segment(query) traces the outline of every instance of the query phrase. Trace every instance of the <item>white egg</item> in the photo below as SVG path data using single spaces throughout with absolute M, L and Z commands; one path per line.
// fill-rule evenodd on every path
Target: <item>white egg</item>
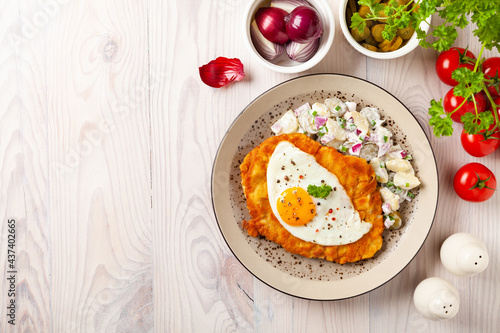
M 371 229 L 372 224 L 361 220 L 344 188 L 339 182 L 337 177 L 325 168 L 318 164 L 313 156 L 304 152 L 289 142 L 283 140 L 277 146 L 270 159 L 267 170 L 267 182 L 268 194 L 272 211 L 283 227 L 296 237 L 308 242 L 324 245 L 338 245 L 351 243 L 358 240 Z M 325 199 L 313 197 L 306 193 L 309 185 L 320 186 L 324 184 L 330 186 L 332 190 Z M 309 215 L 310 206 L 316 208 L 310 221 L 303 225 L 291 225 L 298 209 Z M 297 201 L 284 200 L 282 195 L 285 191 L 289 194 L 293 191 L 295 196 L 297 192 L 304 196 L 293 198 Z M 293 206 L 289 209 L 296 209 L 292 216 L 290 212 L 282 213 L 285 205 Z

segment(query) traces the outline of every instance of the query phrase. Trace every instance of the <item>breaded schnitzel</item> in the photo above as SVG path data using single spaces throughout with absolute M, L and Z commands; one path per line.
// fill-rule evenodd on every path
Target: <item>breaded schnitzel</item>
M 240 166 L 243 187 L 251 219 L 243 222 L 243 226 L 251 236 L 256 237 L 260 235 L 280 245 L 289 252 L 311 258 L 319 258 L 340 263 L 353 262 L 372 257 L 382 246 L 382 233 L 384 229 L 381 205 L 381 200 L 373 168 L 363 159 L 356 157 L 343 155 L 333 148 L 324 146 L 302 134 L 296 133 L 270 137 L 249 153 Z M 350 198 L 361 219 L 372 224 L 371 230 L 355 242 L 343 245 L 326 246 L 304 241 L 294 236 L 283 227 L 273 213 L 269 201 L 267 187 L 267 166 L 276 146 L 280 141 L 288 141 L 303 151 L 314 156 L 318 163 L 336 176 Z

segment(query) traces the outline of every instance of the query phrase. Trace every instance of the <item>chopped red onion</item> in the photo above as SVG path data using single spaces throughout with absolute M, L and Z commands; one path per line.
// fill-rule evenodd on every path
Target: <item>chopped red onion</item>
M 350 153 L 353 155 L 357 155 L 355 156 L 359 155 L 360 151 L 362 147 L 362 144 L 360 143 L 356 143 L 358 144 L 354 144 L 350 149 Z
M 297 117 L 304 112 L 308 112 L 307 111 L 312 108 L 311 107 L 309 103 L 306 103 L 296 109 L 294 111 L 295 116 L 297 116 Z
M 391 144 L 389 143 L 384 143 L 380 145 L 379 146 L 379 150 L 378 157 L 380 157 L 386 154 L 391 148 Z
M 371 142 L 376 142 L 378 141 L 378 137 L 379 137 L 377 133 L 372 133 L 371 135 L 367 137 L 367 140 Z
M 317 129 L 318 129 L 324 125 L 325 125 L 328 119 L 328 117 L 322 116 L 316 116 L 314 121 Z
M 388 230 L 393 224 L 394 226 L 395 220 L 391 220 L 388 216 L 384 221 L 384 225 Z
M 334 135 L 329 133 L 326 134 L 320 138 L 320 142 L 325 145 L 329 142 L 335 139 Z

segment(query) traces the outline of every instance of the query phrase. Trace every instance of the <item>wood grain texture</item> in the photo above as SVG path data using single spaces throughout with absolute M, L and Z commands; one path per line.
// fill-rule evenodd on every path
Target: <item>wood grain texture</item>
M 263 68 L 248 53 L 242 39 L 241 23 L 247 0 L 174 0 L 106 1 L 29 0 L 0 2 L 0 272 L 0 332 L 263 332 L 494 332 L 500 330 L 500 303 L 499 222 L 500 194 L 481 204 L 464 203 L 455 195 L 452 185 L 453 175 L 462 164 L 478 160 L 500 176 L 500 154 L 478 159 L 467 155 L 459 146 L 459 125 L 451 138 L 435 138 L 427 124 L 429 100 L 441 98 L 450 88 L 438 81 L 433 68 L 438 53 L 420 48 L 398 60 L 384 61 L 366 58 L 349 46 L 336 22 L 335 42 L 325 60 L 307 72 L 292 75 L 276 73 Z M 440 188 L 438 208 L 433 228 L 416 258 L 391 281 L 370 293 L 346 300 L 327 302 L 310 301 L 283 294 L 255 279 L 232 254 L 219 231 L 210 199 L 211 167 L 220 142 L 230 124 L 249 102 L 277 83 L 308 73 L 344 73 L 366 79 L 389 91 L 409 108 L 431 140 L 438 164 Z M 474 233 L 485 242 L 490 254 L 490 265 L 484 273 L 470 278 L 456 277 L 444 269 L 439 259 L 439 247 L 448 236 L 458 231 Z M 444 277 L 456 286 L 461 297 L 460 313 L 452 320 L 437 323 L 423 318 L 413 304 L 413 291 L 419 282 L 430 276 Z M 209 88 L 199 80 L 198 67 L 219 56 L 237 57 L 244 63 L 246 75 L 242 81 L 220 89 Z M 8 324 L 7 219 L 16 219 L 16 327 Z M 456 44 L 478 53 L 480 46 L 469 27 L 461 32 Z M 338 17 L 338 0 L 329 0 L 334 16 Z M 486 56 L 499 56 L 497 51 L 488 51 Z
M 11 131 L 10 136 L 2 130 L 3 160 L 18 166 L 3 169 L 2 176 L 14 171 L 10 179 L 13 203 L 2 199 L 8 210 L 22 204 L 20 212 L 2 212 L 2 221 L 9 216 L 17 219 L 17 327 L 8 326 L 2 314 L 2 327 L 15 331 L 85 331 L 102 332 L 118 330 L 147 331 L 153 326 L 152 290 L 151 205 L 150 190 L 148 85 L 149 81 L 147 50 L 147 3 L 83 1 L 77 2 L 55 1 L 42 3 L 31 1 L 13 5 L 13 23 L 4 27 L 22 41 L 15 45 L 4 44 L 2 55 L 8 55 L 12 64 L 8 68 L 13 80 L 2 80 L 12 93 L 5 100 L 4 117 L 12 116 L 12 121 L 2 123 L 2 128 Z M 7 251 L 2 240 L 2 254 Z

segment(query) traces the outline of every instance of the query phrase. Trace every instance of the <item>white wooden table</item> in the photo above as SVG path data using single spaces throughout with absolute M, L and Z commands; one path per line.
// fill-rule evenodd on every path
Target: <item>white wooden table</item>
M 481 205 L 463 202 L 453 193 L 452 176 L 461 165 L 478 160 L 500 175 L 500 152 L 479 160 L 466 154 L 460 146 L 458 125 L 453 137 L 437 139 L 429 133 L 427 109 L 431 99 L 443 97 L 448 88 L 438 80 L 433 69 L 437 52 L 419 49 L 398 60 L 378 61 L 360 55 L 346 43 L 338 25 L 334 44 L 327 58 L 307 73 L 343 73 L 366 79 L 390 91 L 411 110 L 430 137 L 439 168 L 440 193 L 438 209 L 433 228 L 421 251 L 406 269 L 388 283 L 370 293 L 349 300 L 325 302 L 309 301 L 285 295 L 256 280 L 232 255 L 219 232 L 212 209 L 210 194 L 211 166 L 219 143 L 232 121 L 249 102 L 270 87 L 298 75 L 275 74 L 259 65 L 245 49 L 240 28 L 246 0 L 185 1 L 175 0 L 47 0 L 1 1 L 0 6 L 0 268 L 0 331 L 5 332 L 307 332 L 498 332 L 500 328 L 500 246 L 500 193 Z M 439 247 L 445 238 L 458 231 L 473 233 L 483 240 L 491 253 L 488 270 L 471 278 L 456 277 L 444 269 L 439 260 Z M 452 321 L 430 322 L 417 313 L 412 300 L 413 290 L 420 281 L 431 276 L 446 278 L 458 288 L 461 299 L 460 312 Z M 245 64 L 246 79 L 220 90 L 202 84 L 197 68 L 218 56 L 237 57 Z M 15 269 L 9 269 L 8 244 L 8 220 L 15 220 Z M 469 30 L 462 31 L 457 44 L 478 53 L 480 46 Z M 12 298 L 15 302 L 15 326 L 8 324 Z M 337 18 L 337 0 L 328 1 Z M 12 274 L 15 297 L 8 296 Z

